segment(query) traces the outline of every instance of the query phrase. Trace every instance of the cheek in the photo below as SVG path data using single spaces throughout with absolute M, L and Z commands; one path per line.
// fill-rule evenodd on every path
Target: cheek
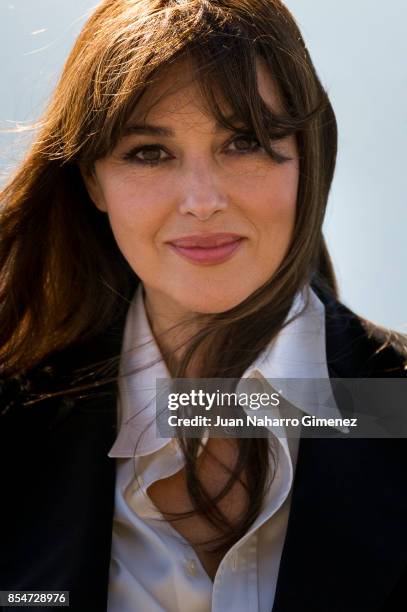
M 253 219 L 258 228 L 260 234 L 264 239 L 264 244 L 272 248 L 272 244 L 287 243 L 291 237 L 295 221 L 298 186 L 298 171 L 297 164 L 293 162 L 274 169 L 252 192 L 251 198 L 247 193 L 246 200 L 254 204 L 253 211 Z M 272 237 L 272 241 L 266 239 Z
M 120 247 L 133 250 L 141 244 L 150 244 L 162 225 L 167 214 L 166 208 L 163 204 L 165 199 L 158 189 L 151 185 L 143 187 L 142 183 L 124 177 L 110 182 L 105 191 L 106 206 L 112 230 Z

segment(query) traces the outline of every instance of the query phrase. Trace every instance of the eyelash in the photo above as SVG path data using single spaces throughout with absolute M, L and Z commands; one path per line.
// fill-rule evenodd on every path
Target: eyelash
M 147 151 L 160 149 L 164 149 L 161 144 L 156 144 L 145 145 L 134 148 L 123 156 L 125 160 L 136 162 L 138 164 L 146 166 L 157 166 L 160 164 L 171 160 L 171 158 L 162 159 L 151 161 L 153 160 L 143 160 L 135 156 L 141 151 Z M 239 134 L 232 139 L 228 144 L 230 144 L 238 140 L 245 140 L 257 143 L 257 147 L 244 151 L 232 151 L 231 155 L 243 156 L 252 154 L 256 154 L 264 150 L 256 138 L 252 136 L 243 134 Z

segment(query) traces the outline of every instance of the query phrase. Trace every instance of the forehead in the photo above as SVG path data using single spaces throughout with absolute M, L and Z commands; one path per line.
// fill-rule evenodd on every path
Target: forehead
M 214 123 L 214 119 L 203 98 L 197 81 L 199 77 L 190 61 L 182 60 L 166 68 L 152 85 L 147 88 L 131 114 L 128 123 L 162 121 L 169 125 L 173 122 L 181 123 L 185 129 L 188 125 L 205 126 L 209 123 Z M 272 112 L 279 113 L 282 109 L 281 100 L 275 83 L 263 58 L 259 55 L 256 59 L 256 71 L 258 87 L 258 92 Z M 218 85 L 215 85 L 217 102 L 226 116 L 233 116 L 234 110 L 226 103 Z

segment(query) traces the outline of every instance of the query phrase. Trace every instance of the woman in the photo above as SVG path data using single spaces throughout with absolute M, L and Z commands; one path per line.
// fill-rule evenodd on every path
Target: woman
M 405 446 L 403 440 L 287 439 L 274 434 L 261 438 L 162 439 L 148 426 L 154 414 L 151 392 L 158 377 L 239 378 L 255 373 L 260 378 L 310 378 L 405 377 L 406 341 L 399 335 L 375 327 L 340 304 L 333 270 L 321 230 L 335 164 L 336 119 L 292 16 L 280 1 L 227 2 L 203 0 L 104 0 L 87 22 L 70 56 L 28 156 L 4 191 L 1 230 L 2 480 L 6 496 L 3 504 L 1 590 L 70 591 L 71 610 L 179 610 L 368 611 L 405 609 L 406 534 L 405 529 Z

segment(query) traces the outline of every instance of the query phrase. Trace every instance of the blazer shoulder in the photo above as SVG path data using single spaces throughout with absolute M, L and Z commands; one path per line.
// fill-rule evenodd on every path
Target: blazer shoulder
M 330 293 L 327 289 L 323 290 L 313 287 L 313 289 L 324 304 L 326 321 L 326 344 L 328 365 L 332 370 L 334 376 L 353 378 L 354 377 L 374 377 L 378 378 L 397 377 L 407 377 L 407 335 L 389 328 L 377 324 L 358 314 Z
M 52 353 L 24 373 L 14 376 L 6 376 L 0 370 L 0 418 L 0 425 L 4 429 L 6 424 L 19 427 L 24 423 L 29 427 L 31 423 L 56 423 L 70 414 L 72 407 L 90 405 L 94 399 L 103 398 L 114 393 L 119 366 L 124 323 L 124 315 L 119 319 L 115 319 L 109 327 L 98 335 L 69 345 Z M 97 403 L 93 402 L 97 411 Z

